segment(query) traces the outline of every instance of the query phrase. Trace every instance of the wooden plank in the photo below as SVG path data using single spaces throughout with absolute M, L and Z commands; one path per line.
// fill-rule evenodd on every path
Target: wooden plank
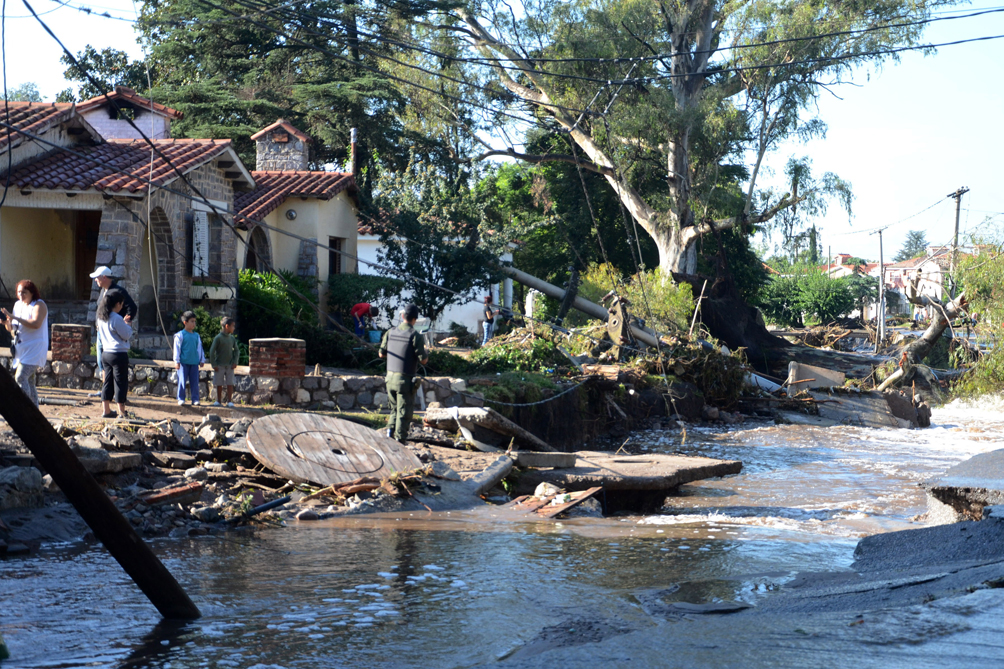
M 254 456 L 268 468 L 293 480 L 327 486 L 347 483 L 363 476 L 385 478 L 396 472 L 410 471 L 423 466 L 414 454 L 402 445 L 378 432 L 353 422 L 321 415 L 300 413 L 266 416 L 253 422 L 247 433 L 248 446 Z
M 536 510 L 536 514 L 543 518 L 552 518 L 580 504 L 593 496 L 603 489 L 602 487 L 594 487 L 587 490 L 571 493 L 572 500 L 565 503 L 553 506 L 547 506 Z

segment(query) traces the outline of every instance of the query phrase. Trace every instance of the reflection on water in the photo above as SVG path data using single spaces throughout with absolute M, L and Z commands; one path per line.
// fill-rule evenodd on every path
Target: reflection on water
M 6 667 L 162 667 L 473 666 L 507 657 L 546 628 L 598 612 L 627 624 L 645 625 L 651 601 L 759 600 L 797 571 L 847 567 L 858 535 L 908 526 L 924 509 L 924 497 L 915 484 L 973 453 L 992 449 L 1004 429 L 1000 414 L 955 405 L 934 413 L 940 427 L 925 431 L 814 430 L 802 427 L 757 427 L 720 434 L 691 429 L 687 445 L 680 446 L 676 434 L 638 434 L 634 440 L 653 449 L 742 459 L 747 467 L 740 476 L 688 485 L 658 516 L 537 522 L 505 521 L 488 510 L 459 514 L 409 514 L 352 518 L 228 536 L 156 543 L 154 548 L 201 608 L 205 617 L 189 624 L 165 624 L 118 566 L 100 547 L 55 550 L 0 562 L 4 598 L 0 627 L 15 657 Z

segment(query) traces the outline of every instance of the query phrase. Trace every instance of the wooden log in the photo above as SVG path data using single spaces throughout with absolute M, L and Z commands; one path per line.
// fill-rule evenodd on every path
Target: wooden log
M 44 468 L 95 534 L 163 616 L 170 619 L 197 619 L 201 613 L 172 575 L 143 540 L 45 417 L 21 390 L 8 371 L 2 370 L 0 374 L 0 413 Z
M 158 506 L 169 503 L 190 504 L 199 500 L 204 490 L 204 486 L 202 483 L 195 482 L 179 486 L 167 488 L 163 488 L 145 496 L 141 497 L 142 502 L 149 506 Z
M 461 423 L 470 423 L 513 438 L 528 450 L 553 452 L 557 451 L 544 441 L 490 408 L 436 408 L 425 411 L 424 423 L 440 429 L 457 429 Z

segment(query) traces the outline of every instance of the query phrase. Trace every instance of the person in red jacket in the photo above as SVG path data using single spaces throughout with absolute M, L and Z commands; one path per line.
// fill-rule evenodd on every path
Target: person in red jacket
M 357 303 L 350 311 L 355 327 L 355 334 L 361 338 L 365 337 L 366 329 L 366 318 L 375 318 L 379 313 L 377 308 L 368 303 Z

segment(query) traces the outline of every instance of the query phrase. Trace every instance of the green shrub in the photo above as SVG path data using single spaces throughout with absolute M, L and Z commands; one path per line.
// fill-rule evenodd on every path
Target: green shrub
M 239 273 L 238 312 L 238 324 L 240 339 L 246 341 L 257 338 L 280 337 L 288 337 L 296 321 L 288 292 L 280 277 L 268 272 L 260 273 L 246 268 Z
M 567 364 L 567 360 L 557 349 L 554 343 L 540 338 L 535 338 L 526 347 L 520 347 L 510 344 L 502 344 L 490 345 L 479 349 L 470 356 L 470 364 L 479 372 L 538 371 L 552 370 L 556 367 Z

